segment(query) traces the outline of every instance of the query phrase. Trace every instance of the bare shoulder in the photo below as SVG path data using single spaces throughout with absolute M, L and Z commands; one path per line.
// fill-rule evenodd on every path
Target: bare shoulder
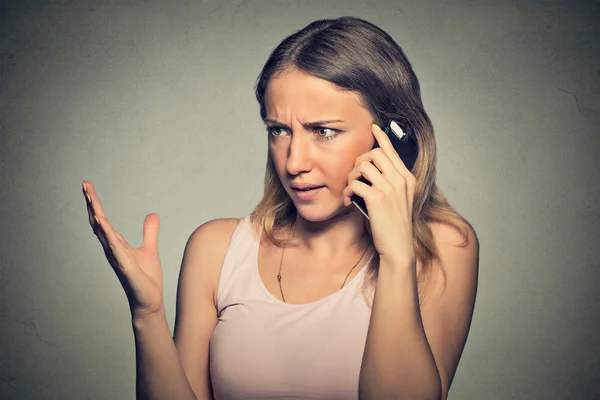
M 464 224 L 461 231 L 456 227 L 448 223 L 432 222 L 428 224 L 430 226 L 436 242 L 438 246 L 446 246 L 468 248 L 472 251 L 479 248 L 479 241 L 476 233 L 473 227 L 469 224 Z
M 190 236 L 186 245 L 185 253 L 191 252 L 192 253 L 202 252 L 217 255 L 222 252 L 224 257 L 224 252 L 227 248 L 233 233 L 240 222 L 240 218 L 220 218 L 207 221 L 195 229 Z
M 190 238 L 191 239 L 195 239 L 205 237 L 212 237 L 217 240 L 226 238 L 228 242 L 233 232 L 240 222 L 240 218 L 219 218 L 217 219 L 209 220 L 195 229 Z
M 468 222 L 464 221 L 459 228 L 447 223 L 434 223 L 430 225 L 437 247 L 440 263 L 435 270 L 443 272 L 444 278 L 438 279 L 441 275 L 437 275 L 428 282 L 426 299 L 421 306 L 421 316 L 425 333 L 439 372 L 442 385 L 443 398 L 445 398 L 452 382 L 468 335 L 474 310 L 477 292 L 479 253 L 479 241 L 474 229 Z
M 235 218 L 221 218 L 206 222 L 193 231 L 186 244 L 182 262 L 177 290 L 177 301 L 174 334 L 174 340 L 180 360 L 195 394 L 200 398 L 210 398 L 210 383 L 208 355 L 210 337 L 218 321 L 216 303 L 216 292 L 221 269 L 232 235 L 241 220 Z
M 447 223 L 434 222 L 429 224 L 439 253 L 441 266 L 445 276 L 448 280 L 447 283 L 456 284 L 456 287 L 476 286 L 479 266 L 479 239 L 473 227 L 467 223 L 461 226 L 461 229 Z
M 202 273 L 211 283 L 211 288 L 215 291 L 223 262 L 233 233 L 241 221 L 239 218 L 219 218 L 205 222 L 193 231 L 186 245 L 184 256 L 184 265 L 194 268 L 194 266 L 201 266 L 209 269 Z M 190 259 L 189 263 L 185 262 Z

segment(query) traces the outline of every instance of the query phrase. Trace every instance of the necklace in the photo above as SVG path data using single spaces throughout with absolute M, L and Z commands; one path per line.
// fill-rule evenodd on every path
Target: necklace
M 282 278 L 281 273 L 283 257 L 285 249 L 285 247 L 283 247 L 282 252 L 282 254 L 280 262 L 279 271 L 277 275 L 277 279 L 281 295 L 283 302 L 285 302 L 285 299 L 283 291 L 281 282 Z M 350 270 L 346 276 L 340 288 L 341 289 L 343 288 L 350 274 L 355 268 L 363 257 L 370 246 L 370 243 L 365 249 L 362 254 L 361 256 L 358 260 Z

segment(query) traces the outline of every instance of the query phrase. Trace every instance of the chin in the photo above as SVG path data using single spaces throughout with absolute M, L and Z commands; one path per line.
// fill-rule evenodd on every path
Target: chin
M 337 207 L 333 208 L 320 206 L 320 207 L 315 204 L 310 205 L 308 204 L 295 204 L 296 208 L 297 214 L 303 218 L 308 221 L 315 222 L 319 222 L 326 221 L 334 217 L 349 214 L 351 213 L 353 208 L 355 208 L 353 204 L 348 205 L 350 206 L 344 206 L 342 202 Z

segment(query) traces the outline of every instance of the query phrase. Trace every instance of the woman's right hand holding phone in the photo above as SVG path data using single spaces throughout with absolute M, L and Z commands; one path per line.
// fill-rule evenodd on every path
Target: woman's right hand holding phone
M 87 181 L 83 181 L 83 190 L 86 200 L 90 225 L 101 244 L 107 259 L 120 281 L 129 301 L 132 317 L 136 319 L 159 314 L 164 312 L 162 289 L 162 268 L 158 253 L 157 243 L 159 227 L 159 214 L 152 213 L 147 215 L 144 222 L 142 245 L 138 248 L 132 248 L 114 228 L 107 218 L 92 184 Z

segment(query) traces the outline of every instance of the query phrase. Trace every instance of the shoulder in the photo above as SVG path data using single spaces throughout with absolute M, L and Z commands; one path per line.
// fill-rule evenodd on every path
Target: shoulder
M 211 336 L 218 321 L 216 301 L 216 292 L 221 269 L 232 235 L 239 222 L 238 218 L 222 218 L 206 222 L 194 230 L 186 244 L 177 287 L 177 299 L 173 339 L 178 353 L 179 359 L 191 386 L 196 394 L 202 394 L 202 398 L 208 398 L 210 391 L 209 366 L 209 358 L 208 351 Z
M 460 229 L 448 223 L 434 222 L 429 224 L 435 241 L 440 259 L 438 263 L 442 271 L 446 281 L 455 287 L 463 288 L 476 286 L 479 266 L 479 239 L 473 227 L 465 221 L 461 225 Z
M 210 284 L 210 292 L 215 296 L 219 277 L 221 269 L 232 235 L 240 222 L 240 218 L 220 218 L 207 221 L 195 229 L 191 234 L 186 244 L 183 259 L 181 272 L 183 276 L 189 276 L 193 281 L 201 280 L 206 284 Z
M 212 237 L 217 240 L 225 238 L 229 239 L 240 222 L 242 220 L 238 218 L 219 218 L 217 219 L 209 220 L 198 227 L 191 233 L 190 239 L 195 239 L 197 240 L 206 237 Z
M 463 248 L 467 252 L 479 251 L 479 240 L 473 227 L 466 222 L 461 223 L 460 229 L 450 223 L 432 222 L 429 225 L 438 248 L 455 247 Z
M 186 245 L 185 253 L 191 252 L 193 253 L 202 252 L 214 254 L 226 251 L 230 240 L 235 230 L 240 222 L 240 218 L 220 218 L 207 221 L 195 229 L 191 234 Z
M 434 223 L 430 225 L 440 260 L 435 262 L 435 273 L 427 284 L 427 298 L 420 307 L 422 323 L 430 347 L 439 371 L 444 394 L 446 394 L 455 374 L 456 369 L 466 342 L 474 310 L 477 291 L 479 242 L 473 227 L 466 220 L 461 220 L 458 227 L 448 223 Z
M 203 253 L 212 256 L 224 256 L 233 233 L 241 221 L 239 218 L 219 218 L 205 222 L 194 230 L 191 234 L 186 245 L 185 254 L 190 253 Z

